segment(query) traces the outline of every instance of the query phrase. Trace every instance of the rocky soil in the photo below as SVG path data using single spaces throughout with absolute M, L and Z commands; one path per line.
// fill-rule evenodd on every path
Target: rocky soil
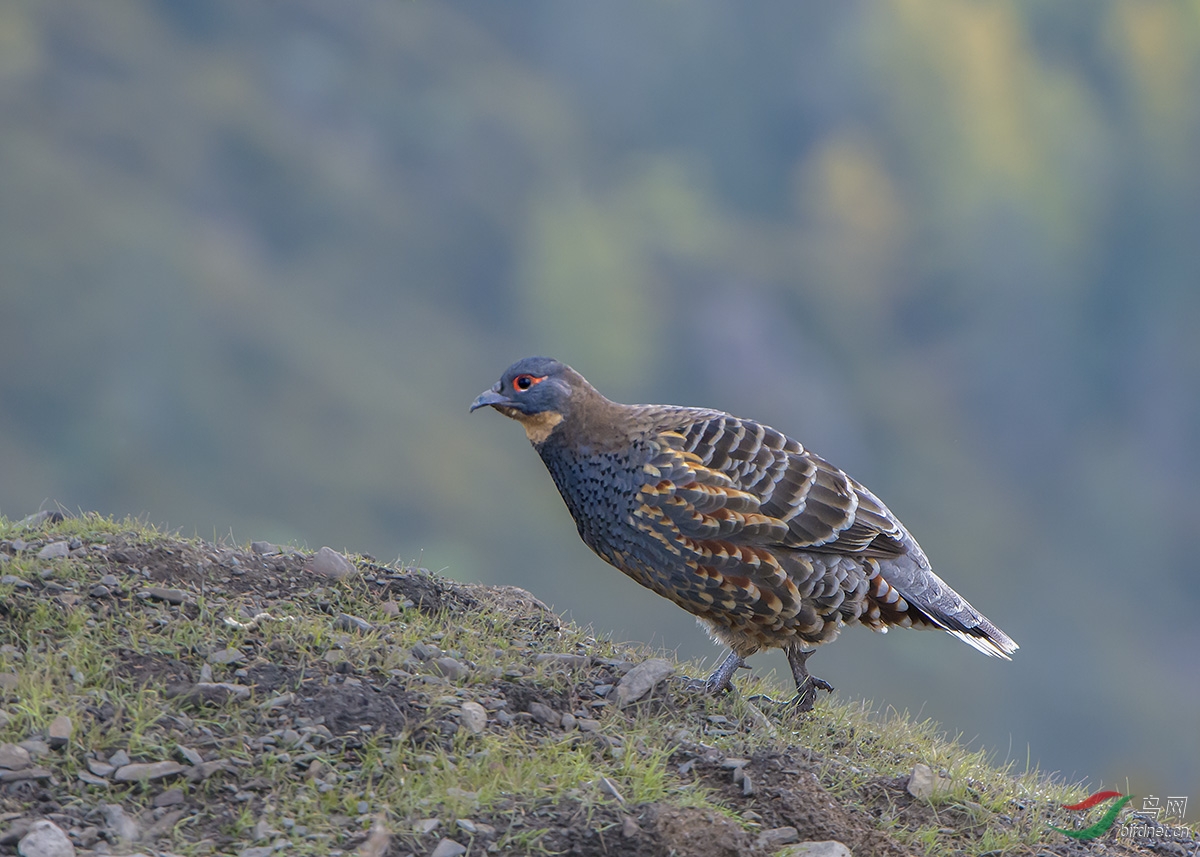
M 890 762 L 890 773 L 862 774 L 854 727 L 821 724 L 821 706 L 802 728 L 826 736 L 820 749 L 796 742 L 796 725 L 740 700 L 712 700 L 690 694 L 672 662 L 598 641 L 562 622 L 524 590 L 461 585 L 417 569 L 388 566 L 324 549 L 315 554 L 258 542 L 244 549 L 170 537 L 131 524 L 46 517 L 0 531 L 0 678 L 0 853 L 47 857 L 74 854 L 313 854 L 416 855 L 549 854 L 707 857 L 935 853 L 1145 853 L 1110 836 L 1085 845 L 1043 830 L 1049 809 L 1036 795 L 989 812 L 965 795 L 941 804 L 910 794 L 909 761 Z M 1161 854 L 1192 854 L 1194 842 L 1155 844 Z M 1003 845 L 988 852 L 988 835 Z

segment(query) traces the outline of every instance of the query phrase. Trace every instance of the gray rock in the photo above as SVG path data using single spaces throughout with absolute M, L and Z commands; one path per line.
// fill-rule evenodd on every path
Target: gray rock
M 543 653 L 535 656 L 535 663 L 552 665 L 570 669 L 586 668 L 592 664 L 592 658 L 588 655 L 561 653 Z
M 251 549 L 253 553 L 262 556 L 276 555 L 280 552 L 278 546 L 266 541 L 256 541 L 251 543 Z
M 182 804 L 185 800 L 185 796 L 181 788 L 172 788 L 156 796 L 153 801 L 153 805 L 157 808 L 167 807 Z
M 140 835 L 144 842 L 152 842 L 169 834 L 175 826 L 188 812 L 184 809 L 178 809 L 162 814 Z M 163 857 L 172 857 L 168 854 L 163 854 Z
M 188 779 L 192 782 L 201 782 L 207 779 L 218 771 L 225 770 L 228 766 L 225 760 L 212 760 L 193 766 L 188 772 Z
M 756 847 L 762 850 L 773 852 L 783 846 L 798 842 L 799 838 L 798 830 L 794 827 L 786 826 L 763 831 L 757 838 Z
M 114 574 L 106 574 L 100 579 L 100 584 L 110 588 L 111 589 L 116 589 L 120 588 L 120 581 Z
M 50 747 L 46 742 L 40 739 L 28 739 L 17 743 L 32 756 L 37 757 L 50 753 Z
M 109 756 L 108 762 L 114 769 L 130 764 L 131 759 L 127 751 L 123 749 L 119 749 Z
M 132 763 L 118 768 L 113 775 L 113 779 L 118 782 L 128 782 L 151 781 L 177 775 L 184 772 L 185 768 L 177 762 L 167 760 L 153 763 Z
M 441 650 L 435 645 L 419 642 L 412 647 L 411 652 L 414 657 L 422 661 L 427 661 L 440 656 Z
M 106 586 L 102 584 L 98 584 L 89 589 L 89 596 L 96 598 L 105 598 L 111 596 L 111 590 Z
M 618 683 L 615 690 L 618 707 L 625 707 L 641 699 L 652 690 L 654 686 L 674 673 L 674 665 L 666 659 L 655 658 L 647 660 L 633 667 Z
M 529 713 L 535 720 L 543 725 L 551 727 L 558 727 L 561 723 L 561 715 L 541 702 L 530 702 L 528 709 Z
M 0 770 L 0 783 L 7 783 L 25 780 L 45 780 L 51 778 L 52 772 L 45 768 L 37 767 L 31 767 L 18 770 Z
M 11 770 L 20 770 L 29 767 L 32 763 L 30 754 L 26 749 L 11 743 L 0 744 L 0 768 Z
M 33 823 L 28 831 L 18 842 L 18 854 L 24 857 L 75 857 L 76 852 L 74 846 L 64 831 L 49 820 L 41 819 Z
M 627 839 L 632 838 L 641 833 L 641 829 L 637 822 L 630 816 L 625 816 L 623 819 L 621 833 L 622 837 Z
M 440 824 L 440 820 L 436 818 L 427 818 L 417 821 L 414 825 L 414 831 L 419 835 L 426 835 L 436 829 Z
M 42 560 L 54 559 L 67 557 L 70 552 L 70 547 L 67 541 L 50 542 L 38 552 L 37 559 Z
M 67 715 L 60 715 L 53 720 L 47 730 L 47 742 L 52 749 L 64 748 L 69 742 L 73 733 L 73 723 Z
M 204 762 L 203 756 L 197 751 L 183 745 L 177 745 L 177 751 L 182 758 L 190 765 L 198 765 Z
M 86 784 L 96 786 L 109 786 L 110 784 L 106 779 L 92 774 L 87 771 L 77 771 L 77 778 Z
M 232 700 L 241 700 L 248 699 L 251 694 L 251 687 L 228 682 L 199 682 L 194 686 L 193 690 L 200 700 L 210 704 L 219 705 Z
M 343 555 L 326 546 L 321 548 L 304 566 L 305 570 L 336 580 L 341 580 L 354 573 L 356 569 L 353 563 Z
M 435 671 L 439 673 L 452 682 L 461 680 L 469 674 L 469 669 L 466 665 L 455 659 L 450 657 L 441 657 L 435 659 L 432 664 Z
M 937 791 L 946 787 L 950 781 L 949 777 L 943 777 L 935 774 L 929 766 L 918 762 L 913 768 L 906 788 L 909 794 L 920 800 L 930 800 Z
M 227 665 L 242 662 L 245 658 L 244 654 L 237 648 L 227 648 L 222 650 L 210 653 L 206 659 L 209 664 L 216 665 Z
M 853 857 L 852 853 L 848 847 L 842 843 L 834 840 L 826 840 L 822 841 L 807 841 L 787 846 L 775 856 L 777 857 Z
M 17 527 L 28 529 L 40 527 L 44 523 L 61 523 L 67 516 L 62 510 L 42 510 L 26 517 L 17 522 Z
M 128 815 L 120 805 L 114 804 L 105 804 L 102 808 L 107 827 L 120 843 L 135 843 L 140 836 L 140 829 L 136 821 Z
M 461 855 L 466 854 L 468 849 L 464 846 L 453 840 L 448 838 L 443 838 L 431 853 L 429 857 L 461 857 Z
M 606 777 L 600 777 L 599 784 L 600 791 L 616 799 L 618 803 L 623 804 L 626 802 L 624 798 L 613 781 Z
M 561 726 L 564 731 L 569 731 L 575 728 L 577 720 L 575 716 L 569 712 L 564 712 L 561 716 Z
M 461 722 L 472 734 L 481 734 L 486 727 L 487 719 L 487 712 L 478 702 L 468 701 L 461 704 Z
M 138 599 L 162 602 L 174 605 L 183 604 L 187 599 L 187 593 L 182 590 L 163 587 L 152 587 L 138 592 Z
M 117 766 L 90 757 L 86 762 L 88 770 L 97 777 L 110 777 L 115 771 Z
M 238 852 L 238 857 L 270 857 L 275 853 L 275 849 L 272 844 L 267 846 L 256 846 L 245 848 Z
M 346 613 L 340 613 L 334 620 L 333 627 L 337 630 L 367 633 L 373 630 L 374 626 L 366 620 Z

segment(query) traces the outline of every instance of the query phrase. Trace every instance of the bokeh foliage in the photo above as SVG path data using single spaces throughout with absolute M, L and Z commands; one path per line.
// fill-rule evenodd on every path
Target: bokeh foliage
M 701 403 L 761 418 L 793 434 L 870 485 L 907 521 L 947 578 L 1023 644 L 1013 665 L 996 665 L 938 635 L 847 633 L 819 666 L 843 691 L 923 713 L 1048 767 L 1153 794 L 1200 793 L 1200 675 L 1195 560 L 1200 419 L 1200 3 L 901 0 L 891 3 L 287 3 L 120 0 L 98 4 L 26 1 L 0 7 L 0 514 L 17 518 L 49 500 L 213 534 L 333 545 L 420 561 L 459 577 L 522 585 L 583 621 L 694 656 L 712 651 L 688 620 L 589 556 L 517 428 L 465 407 L 515 357 L 547 352 L 573 363 L 615 399 Z

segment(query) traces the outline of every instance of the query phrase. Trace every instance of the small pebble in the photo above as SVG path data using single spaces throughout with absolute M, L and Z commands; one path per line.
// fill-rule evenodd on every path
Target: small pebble
M 60 715 L 52 721 L 47 730 L 47 742 L 52 749 L 58 749 L 66 746 L 69 742 L 73 732 L 73 725 L 71 719 L 65 715 Z
M 670 661 L 660 658 L 653 658 L 642 662 L 634 667 L 619 680 L 615 691 L 618 707 L 625 707 L 638 701 L 644 697 L 660 682 L 672 675 L 676 669 Z
M 461 722 L 472 734 L 481 734 L 486 727 L 487 719 L 487 712 L 478 702 L 468 701 L 461 704 Z
M 86 762 L 88 770 L 93 774 L 99 777 L 109 777 L 115 772 L 116 766 L 94 758 L 89 758 Z
M 460 857 L 467 852 L 468 848 L 451 839 L 443 837 L 429 857 Z
M 132 763 L 118 768 L 113 775 L 113 779 L 118 782 L 127 782 L 150 781 L 161 779 L 179 774 L 184 771 L 184 767 L 176 762 L 167 760 L 153 763 Z
M 353 563 L 343 555 L 326 546 L 321 548 L 304 566 L 305 570 L 322 575 L 333 580 L 341 580 L 354 573 L 356 569 Z
M 190 765 L 198 765 L 204 762 L 203 756 L 195 750 L 183 745 L 178 745 L 177 750 L 181 757 Z
M 433 664 L 434 670 L 449 680 L 453 682 L 459 681 L 468 675 L 470 670 L 466 665 L 451 657 L 442 657 L 434 659 Z
M 37 555 L 37 559 L 41 560 L 62 558 L 68 556 L 70 552 L 70 545 L 65 541 L 59 541 L 48 544 L 40 550 Z
M 340 613 L 334 620 L 333 626 L 337 630 L 367 633 L 373 630 L 374 626 L 366 620 L 359 617 L 344 613 Z
M 614 782 L 606 777 L 601 777 L 599 783 L 601 791 L 616 799 L 620 804 L 624 804 L 625 800 L 617 788 Z
M 782 847 L 799 841 L 799 834 L 797 828 L 789 826 L 785 826 L 764 831 L 757 837 L 756 846 L 761 850 L 773 852 Z
M 226 665 L 240 662 L 244 659 L 244 655 L 238 648 L 226 648 L 226 649 L 214 652 L 208 655 L 207 662 L 213 665 Z
M 159 808 L 173 806 L 183 803 L 185 800 L 184 792 L 178 788 L 172 788 L 156 796 L 153 801 L 153 805 Z
M 181 590 L 162 587 L 152 587 L 138 592 L 138 599 L 162 602 L 174 605 L 178 605 L 184 603 L 187 599 L 187 593 Z
M 121 806 L 116 804 L 105 804 L 102 809 L 108 828 L 119 842 L 130 843 L 136 841 L 140 835 L 140 830 L 137 822 L 125 812 Z
M 23 857 L 73 857 L 76 853 L 75 848 L 65 832 L 51 821 L 42 819 L 33 823 L 26 834 L 19 841 L 16 852 Z
M 18 745 L 28 751 L 33 757 L 45 755 L 49 753 L 51 749 L 47 743 L 39 739 L 28 739 L 17 743 Z
M 11 770 L 20 770 L 28 767 L 32 764 L 31 755 L 25 748 L 9 743 L 0 744 L 0 768 Z

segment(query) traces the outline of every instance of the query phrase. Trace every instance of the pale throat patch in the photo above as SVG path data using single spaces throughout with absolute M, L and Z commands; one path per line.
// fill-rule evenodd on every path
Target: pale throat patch
M 534 444 L 540 444 L 546 440 L 554 430 L 564 419 L 562 413 L 555 411 L 546 411 L 540 413 L 529 415 L 517 412 L 511 416 L 522 424 L 529 440 Z

